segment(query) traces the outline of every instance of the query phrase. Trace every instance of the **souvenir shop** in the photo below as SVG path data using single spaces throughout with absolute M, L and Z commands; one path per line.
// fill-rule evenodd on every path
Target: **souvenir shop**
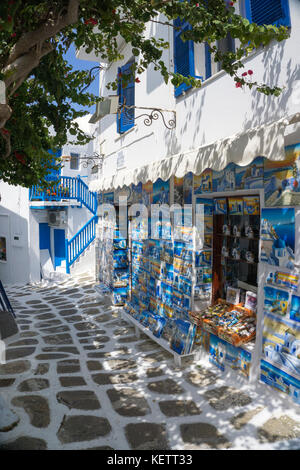
M 285 159 L 280 161 L 257 156 L 244 166 L 231 162 L 221 170 L 207 168 L 199 174 L 189 172 L 181 177 L 172 176 L 166 180 L 159 178 L 99 192 L 99 203 L 112 203 L 116 211 L 116 223 L 112 224 L 105 209 L 99 217 L 99 237 L 98 258 L 100 289 L 110 291 L 115 305 L 122 306 L 125 317 L 133 320 L 169 350 L 182 357 L 198 352 L 196 358 L 204 357 L 222 372 L 232 369 L 249 381 L 260 381 L 289 395 L 294 402 L 300 404 L 300 275 L 299 250 L 295 244 L 299 224 L 300 194 L 300 144 L 284 147 Z M 173 212 L 165 219 L 162 211 L 159 221 L 153 224 L 150 207 L 154 204 L 176 204 L 187 208 L 184 221 Z M 124 236 L 118 225 L 119 195 L 126 196 L 128 201 L 128 237 Z M 141 203 L 149 209 L 147 217 L 143 219 L 131 210 L 136 203 Z M 200 230 L 195 221 L 198 214 L 202 214 Z

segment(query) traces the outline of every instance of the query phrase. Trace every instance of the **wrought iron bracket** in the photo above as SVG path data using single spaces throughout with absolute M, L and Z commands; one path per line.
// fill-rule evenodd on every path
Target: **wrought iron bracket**
M 153 121 L 157 121 L 161 117 L 164 125 L 167 129 L 172 130 L 176 128 L 176 111 L 172 110 L 157 108 L 144 107 L 132 106 L 128 106 L 124 104 L 120 106 L 118 113 L 124 112 L 127 117 L 135 121 L 140 118 L 144 117 L 144 124 L 147 126 L 151 126 L 153 123 Z M 145 112 L 136 117 L 131 116 L 128 111 L 132 109 L 144 110 L 149 111 L 149 113 Z M 172 119 L 167 119 L 163 113 L 172 113 Z
M 96 166 L 101 169 L 103 163 L 104 155 L 102 154 L 98 154 L 98 153 L 94 151 L 92 155 L 86 155 L 80 156 L 78 160 L 81 162 L 83 162 L 82 165 L 84 168 L 88 168 L 90 165 L 92 168 Z M 70 156 L 65 156 L 61 158 L 66 161 L 70 161 L 72 157 Z

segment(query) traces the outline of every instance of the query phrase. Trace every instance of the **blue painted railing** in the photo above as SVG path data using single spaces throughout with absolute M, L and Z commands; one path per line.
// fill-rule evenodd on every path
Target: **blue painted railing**
M 90 191 L 88 187 L 79 176 L 76 178 L 72 177 L 62 176 L 59 180 L 50 187 L 46 189 L 44 189 L 37 185 L 32 187 L 29 192 L 29 200 L 32 201 L 57 201 L 56 202 L 69 199 L 75 200 L 82 204 L 86 207 L 95 215 L 97 211 L 97 197 L 96 193 Z
M 95 238 L 96 234 L 96 230 L 97 216 L 93 216 L 78 232 L 73 238 L 69 240 L 65 239 L 66 263 L 66 271 L 69 275 L 70 271 L 70 267 L 83 252 L 90 244 Z
M 95 192 L 91 192 L 89 189 L 87 184 L 83 182 L 83 181 L 79 176 L 77 179 L 77 189 L 78 193 L 77 196 L 77 200 L 84 205 L 95 215 L 97 211 L 97 195 Z
M 78 179 L 73 177 L 60 177 L 50 188 L 44 189 L 37 185 L 30 188 L 29 193 L 29 200 L 31 201 L 35 200 L 40 201 L 60 201 L 64 199 L 72 199 L 77 200 L 78 194 Z

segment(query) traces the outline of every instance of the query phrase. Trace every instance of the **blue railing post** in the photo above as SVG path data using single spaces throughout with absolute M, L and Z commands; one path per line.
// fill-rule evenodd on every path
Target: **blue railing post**
M 65 239 L 65 250 L 66 266 L 66 273 L 69 274 L 70 274 L 70 269 L 69 258 L 68 241 L 69 240 Z

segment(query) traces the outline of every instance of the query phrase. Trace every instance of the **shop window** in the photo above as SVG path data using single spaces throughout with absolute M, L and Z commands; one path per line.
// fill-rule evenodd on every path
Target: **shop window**
M 289 2 L 288 0 L 245 0 L 245 15 L 250 22 L 258 23 L 258 25 L 271 24 L 278 26 L 285 26 L 290 27 L 291 25 L 290 19 Z
M 236 293 L 238 298 L 236 303 L 244 303 L 245 290 L 244 286 L 248 286 L 249 291 L 257 289 L 257 276 L 260 222 L 259 196 L 251 196 L 247 197 L 231 197 L 216 199 L 216 205 L 217 209 L 214 215 L 213 227 L 214 231 L 213 248 L 213 301 L 215 302 L 219 299 L 227 299 L 228 288 L 233 288 L 232 295 Z M 218 214 L 218 207 L 222 208 Z
M 73 170 L 78 170 L 79 168 L 79 154 L 75 153 L 71 153 L 70 156 L 71 156 L 70 163 L 70 169 Z
M 118 69 L 118 87 L 119 105 L 125 105 L 129 107 L 135 105 L 135 84 L 134 77 L 131 77 L 129 82 L 124 78 L 132 73 L 132 67 L 133 63 L 132 61 L 119 68 Z M 134 119 L 135 115 L 134 108 L 130 109 L 124 108 L 117 116 L 117 129 L 118 133 L 123 133 L 130 129 L 134 126 Z

